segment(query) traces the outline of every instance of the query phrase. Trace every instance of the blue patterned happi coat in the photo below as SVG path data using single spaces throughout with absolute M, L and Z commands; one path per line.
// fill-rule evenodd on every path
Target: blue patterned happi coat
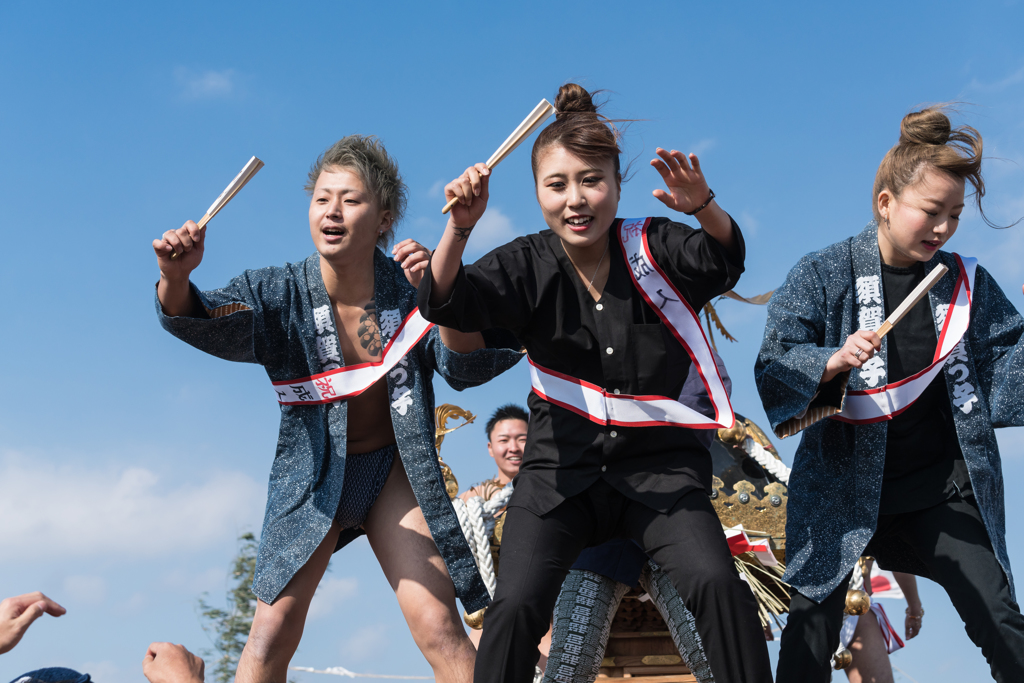
M 787 518 L 787 569 L 784 579 L 807 597 L 820 602 L 838 586 L 867 547 L 883 568 L 928 576 L 927 570 L 904 542 L 890 538 L 871 539 L 876 529 L 886 448 L 887 421 L 857 425 L 826 418 L 805 429 L 797 450 L 789 486 Z M 802 258 L 770 300 L 765 334 L 755 369 L 757 387 L 773 429 L 802 414 L 815 398 L 828 358 L 859 328 L 857 279 L 877 281 L 881 293 L 881 264 L 874 221 L 859 234 Z M 944 370 L 955 426 L 976 499 L 992 545 L 1013 593 L 1014 587 L 1005 543 L 1004 494 L 1001 461 L 993 428 L 1024 425 L 1024 321 L 989 274 L 978 265 L 972 299 L 970 327 L 963 341 L 947 360 Z M 930 292 L 929 301 L 938 332 L 960 271 L 954 255 L 940 250 L 924 267 L 928 272 L 941 262 L 951 269 Z M 886 341 L 884 337 L 874 372 L 851 371 L 847 390 L 862 390 L 885 385 Z
M 333 311 L 322 279 L 319 254 L 313 254 L 303 262 L 247 271 L 232 280 L 225 288 L 203 292 L 192 286 L 210 318 L 166 317 L 158 300 L 156 306 L 161 325 L 178 338 L 203 351 L 227 360 L 261 364 L 273 382 L 305 378 L 344 362 L 336 345 L 318 346 L 318 332 L 324 332 L 326 319 L 333 326 Z M 270 480 L 265 518 L 259 547 L 253 589 L 258 598 L 271 604 L 326 536 L 335 515 L 343 488 L 347 440 L 347 401 L 324 405 L 282 405 L 280 434 Z M 457 390 L 484 383 L 514 365 L 522 356 L 517 350 L 488 348 L 463 355 L 445 348 L 435 326 L 387 377 L 388 393 L 392 400 L 391 415 L 400 456 L 420 507 L 465 608 L 471 613 L 487 605 L 489 598 L 446 491 L 434 444 L 434 397 L 431 378 L 435 369 Z M 416 290 L 408 283 L 400 266 L 377 249 L 374 253 L 376 307 L 381 324 L 382 346 L 394 331 L 383 319 L 400 320 L 416 308 Z M 338 549 L 362 533 L 355 529 L 342 532 Z M 275 396 L 268 382 L 267 400 Z M 319 327 L 313 311 L 320 313 Z

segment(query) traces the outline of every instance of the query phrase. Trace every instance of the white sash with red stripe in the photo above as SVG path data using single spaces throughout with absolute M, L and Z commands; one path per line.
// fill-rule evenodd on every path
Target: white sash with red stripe
M 923 392 L 940 371 L 945 361 L 967 332 L 970 321 L 970 311 L 977 259 L 955 255 L 959 268 L 959 276 L 954 288 L 951 303 L 941 330 L 932 364 L 912 376 L 876 389 L 848 391 L 840 413 L 833 415 L 833 419 L 855 424 L 867 424 L 891 419 L 910 406 Z
M 701 429 L 731 428 L 735 419 L 730 400 L 701 325 L 696 315 L 652 257 L 647 240 L 647 229 L 651 218 L 624 219 L 619 226 L 618 234 L 635 285 L 674 336 L 683 346 L 698 369 L 715 411 L 715 418 L 710 418 L 671 398 L 660 396 L 639 396 L 611 393 L 598 386 L 543 367 L 530 360 L 531 381 L 534 392 L 543 399 L 577 413 L 599 424 L 625 426 L 676 426 Z
M 429 331 L 434 325 L 423 318 L 417 309 L 412 310 L 386 344 L 380 361 L 351 365 L 297 380 L 272 382 L 279 403 L 283 405 L 314 405 L 330 403 L 359 395 L 382 378 L 398 364 L 402 359 Z

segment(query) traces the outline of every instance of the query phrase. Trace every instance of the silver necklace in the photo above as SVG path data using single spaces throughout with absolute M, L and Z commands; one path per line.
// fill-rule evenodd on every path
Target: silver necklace
M 606 247 L 598 263 L 593 276 L 587 284 L 587 291 L 592 291 L 596 294 L 598 293 L 593 289 L 592 284 L 598 273 L 609 248 L 610 241 L 606 242 Z M 564 242 L 562 242 L 563 250 L 578 274 L 582 273 L 581 269 L 577 266 L 565 247 Z

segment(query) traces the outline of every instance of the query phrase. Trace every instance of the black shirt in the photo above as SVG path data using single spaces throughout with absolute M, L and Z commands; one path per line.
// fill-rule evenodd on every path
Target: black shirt
M 680 396 L 691 362 L 684 348 L 676 341 L 634 285 L 617 235 L 618 219 L 609 231 L 609 276 L 600 300 L 595 303 L 568 259 L 559 238 L 549 230 L 519 238 L 460 269 L 451 298 L 442 306 L 430 307 L 431 273 L 421 281 L 418 304 L 429 321 L 467 332 L 503 327 L 515 334 L 538 365 L 626 394 Z M 700 487 L 710 493 L 712 470 L 710 455 L 692 430 L 676 427 L 605 427 L 529 393 L 531 417 L 528 441 L 510 505 L 528 508 L 537 515 L 548 512 L 566 498 L 583 492 L 601 478 L 626 496 L 659 511 L 668 511 L 683 494 Z M 662 218 L 652 218 L 647 235 L 653 258 L 695 312 L 736 283 L 743 269 L 744 247 L 739 229 L 733 224 L 736 246 L 732 254 L 703 232 Z
M 888 423 L 886 454 L 879 514 L 895 514 L 928 508 L 956 494 L 957 486 L 969 488 L 969 479 L 956 433 L 944 373 L 940 372 L 915 402 Z M 888 383 L 897 382 L 922 370 L 931 364 L 936 349 L 937 337 L 929 303 L 927 296 L 907 313 L 906 317 L 887 335 Z M 882 271 L 885 312 L 887 317 L 925 277 L 924 263 L 918 263 L 909 268 L 899 268 L 882 263 Z

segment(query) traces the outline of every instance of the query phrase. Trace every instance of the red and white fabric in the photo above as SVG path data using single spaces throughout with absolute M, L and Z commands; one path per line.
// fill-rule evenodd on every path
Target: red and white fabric
M 714 418 L 710 418 L 668 396 L 616 394 L 594 384 L 541 366 L 530 359 L 531 382 L 534 392 L 544 399 L 603 425 L 632 426 L 676 426 L 699 429 L 732 428 L 735 419 L 731 403 L 700 322 L 693 310 L 654 260 L 647 239 L 647 229 L 651 218 L 623 219 L 618 229 L 618 236 L 628 263 L 643 262 L 651 267 L 642 269 L 630 268 L 634 284 L 674 336 L 683 346 L 699 371 L 715 412 Z
M 841 412 L 832 416 L 833 419 L 855 424 L 866 424 L 887 420 L 907 409 L 924 391 L 942 368 L 943 364 L 966 333 L 969 327 L 971 301 L 977 264 L 977 259 L 955 255 L 959 268 L 959 275 L 953 291 L 953 296 L 940 333 L 932 364 L 919 372 L 902 380 L 874 389 L 848 391 L 843 403 Z
M 317 405 L 338 401 L 359 395 L 382 378 L 399 364 L 404 356 L 409 353 L 434 325 L 423 318 L 418 309 L 412 309 L 386 344 L 380 361 L 351 365 L 315 375 L 291 381 L 272 381 L 279 402 L 283 405 Z

